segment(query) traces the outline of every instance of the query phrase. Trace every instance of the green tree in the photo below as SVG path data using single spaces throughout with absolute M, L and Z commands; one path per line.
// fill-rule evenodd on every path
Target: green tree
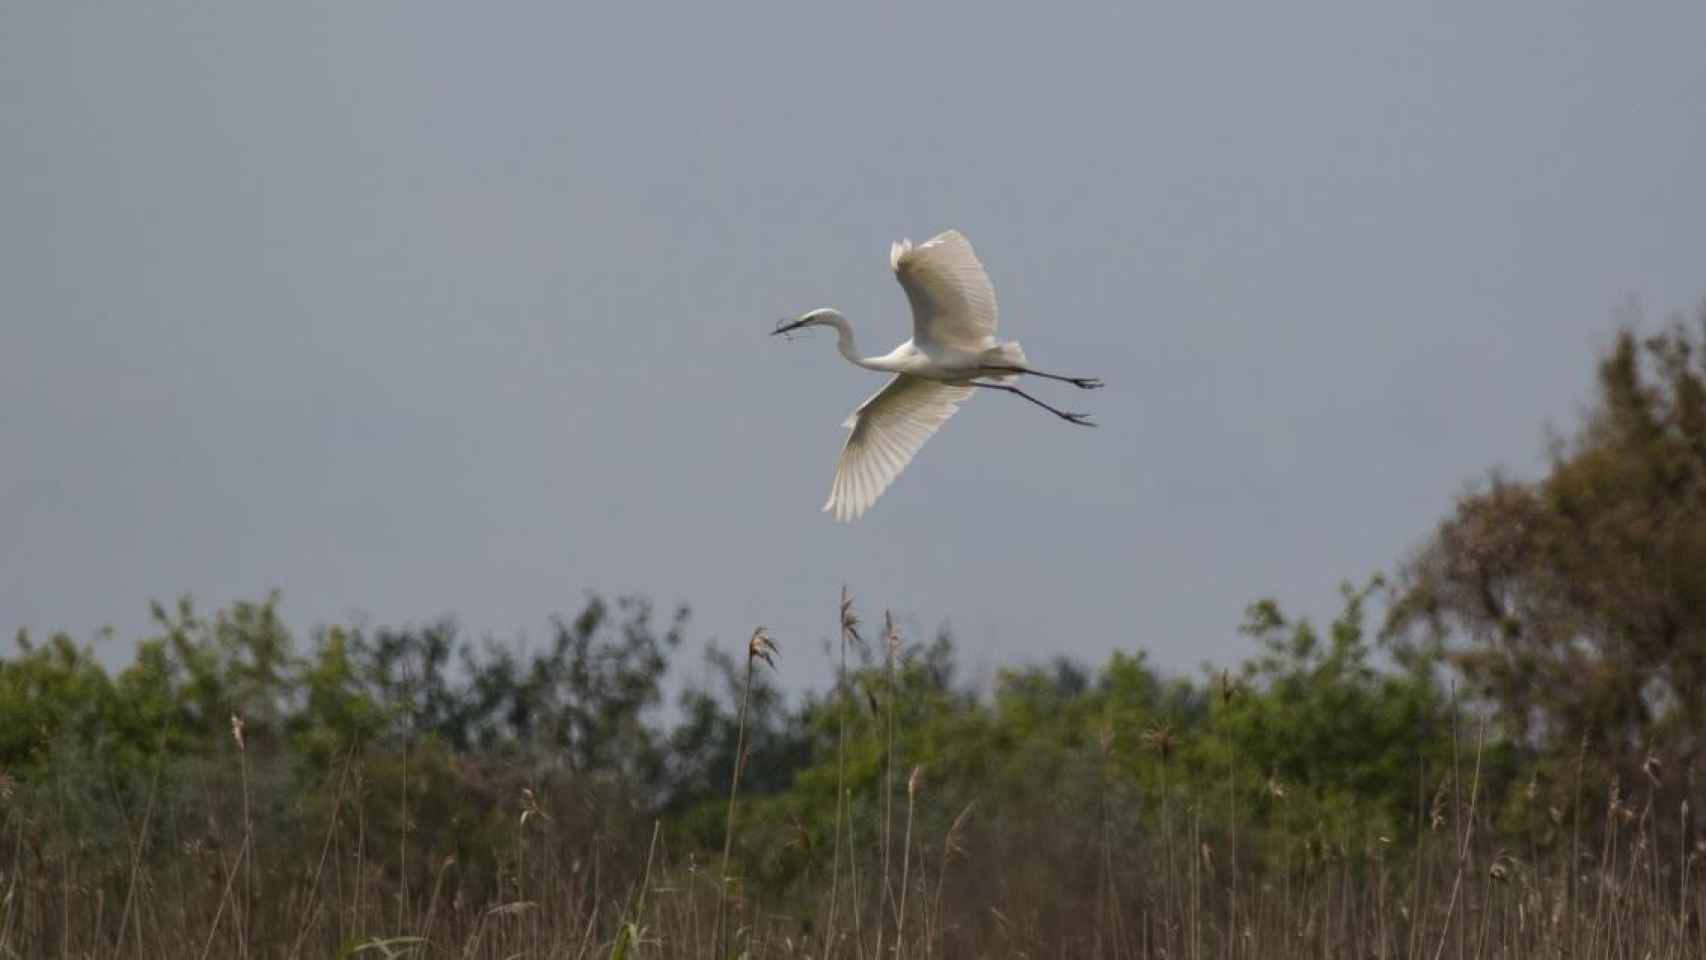
M 1258 643 L 1259 653 L 1242 664 L 1235 684 L 1227 676 L 1215 701 L 1214 727 L 1228 748 L 1249 767 L 1250 784 L 1269 783 L 1290 793 L 1292 806 L 1318 806 L 1313 818 L 1354 810 L 1377 813 L 1383 830 L 1404 833 L 1414 828 L 1418 765 L 1424 759 L 1437 771 L 1440 748 L 1449 748 L 1449 708 L 1434 678 L 1435 661 L 1421 656 L 1402 659 L 1391 668 L 1382 668 L 1367 631 L 1365 606 L 1383 582 L 1376 577 L 1359 589 L 1347 584 L 1342 589 L 1343 607 L 1323 636 L 1306 620 L 1290 621 L 1272 599 L 1250 605 L 1241 631 Z

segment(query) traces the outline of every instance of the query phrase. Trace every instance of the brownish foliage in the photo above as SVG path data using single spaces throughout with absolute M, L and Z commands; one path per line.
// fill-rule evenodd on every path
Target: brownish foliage
M 1548 475 L 1528 483 L 1496 479 L 1487 489 L 1463 497 L 1410 567 L 1390 628 L 1415 642 L 1442 646 L 1515 736 L 1571 753 L 1586 742 L 1590 760 L 1633 779 L 1648 756 L 1662 757 L 1691 777 L 1706 736 L 1706 382 L 1701 339 L 1678 324 L 1643 342 L 1625 329 L 1600 364 L 1597 401 L 1574 439 L 1556 444 Z

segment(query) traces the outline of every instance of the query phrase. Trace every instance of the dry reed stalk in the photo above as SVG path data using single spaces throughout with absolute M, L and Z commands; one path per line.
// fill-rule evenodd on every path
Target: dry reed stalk
M 339 777 L 331 814 L 328 820 L 327 832 L 304 905 L 302 922 L 289 957 L 294 958 L 300 956 L 301 949 L 318 907 L 315 900 L 328 853 L 333 841 L 344 795 L 344 788 L 355 751 L 355 745 L 352 741 L 346 755 Z
M 778 648 L 764 627 L 757 627 L 749 641 L 742 700 L 737 729 L 737 740 L 732 773 L 719 880 L 719 898 L 716 934 L 713 941 L 718 945 L 719 955 L 726 956 L 728 931 L 726 915 L 727 889 L 730 881 L 729 868 L 736 811 L 739 779 L 746 760 L 746 724 L 749 713 L 755 662 L 761 659 L 774 669 L 774 656 Z
M 1686 953 L 1687 907 L 1687 894 L 1691 861 L 1687 847 L 1690 806 L 1686 796 L 1680 803 L 1678 842 L 1678 902 L 1676 924 L 1678 947 L 1679 953 Z
M 247 856 L 248 850 L 248 838 L 245 837 L 239 849 L 237 857 L 233 862 L 228 872 L 223 891 L 214 917 L 212 921 L 200 955 L 203 960 L 207 958 L 227 905 L 232 900 L 231 893 L 238 872 Z
M 894 758 L 894 721 L 896 690 L 896 662 L 899 649 L 899 636 L 894 625 L 892 612 L 885 610 L 882 641 L 888 679 L 886 736 L 881 843 L 881 874 L 879 896 L 883 909 L 878 916 L 897 911 L 890 885 L 890 868 L 892 837 L 893 782 Z M 885 920 L 878 923 L 876 953 L 882 955 L 883 932 L 886 924 Z
M 357 820 L 357 833 L 354 852 L 353 908 L 349 914 L 352 929 L 348 934 L 342 929 L 338 932 L 340 940 L 365 926 L 366 870 L 366 803 L 360 802 L 364 793 L 362 787 L 364 778 L 362 770 L 359 766 L 356 771 L 355 789 Z
M 237 856 L 230 867 L 216 913 L 211 925 L 201 954 L 203 958 L 207 956 L 227 906 L 231 906 L 233 929 L 238 941 L 238 955 L 247 957 L 246 909 L 235 902 L 233 890 L 239 871 L 244 873 L 246 886 L 252 882 L 252 850 L 253 836 L 250 816 L 249 783 L 244 722 L 238 715 L 232 713 L 230 720 L 232 736 L 238 750 L 242 787 L 243 817 L 243 833 Z
M 1568 948 L 1572 957 L 1579 947 L 1579 877 L 1580 863 L 1579 846 L 1581 822 L 1581 793 L 1586 751 L 1588 743 L 1585 733 L 1580 742 L 1571 802 L 1573 823 L 1570 858 L 1566 866 L 1570 912 L 1570 939 Z
M 1460 789 L 1459 732 L 1459 718 L 1458 705 L 1455 694 L 1455 681 L 1451 686 L 1451 702 L 1453 741 L 1453 774 L 1452 778 L 1453 798 L 1452 812 L 1454 817 L 1454 847 L 1461 847 L 1461 839 L 1467 827 L 1463 822 L 1463 808 Z M 1458 933 L 1458 959 L 1463 960 L 1465 952 L 1465 935 L 1462 923 L 1456 921 L 1457 892 L 1465 866 L 1460 848 L 1458 852 L 1454 884 L 1447 911 L 1447 931 L 1455 922 Z
M 1227 795 L 1229 830 L 1228 853 L 1228 869 L 1229 873 L 1227 925 L 1231 942 L 1230 955 L 1236 956 L 1238 940 L 1236 935 L 1239 925 L 1238 879 L 1238 816 L 1236 792 L 1237 770 L 1237 755 L 1236 742 L 1228 735 L 1225 739 L 1227 750 Z M 1243 692 L 1241 686 L 1233 682 L 1228 671 L 1223 670 L 1220 676 L 1222 709 L 1228 708 Z
M 62 932 L 61 949 L 62 953 L 69 953 L 71 946 L 71 929 L 70 910 L 72 885 L 70 876 L 71 864 L 70 852 L 72 848 L 68 829 L 69 819 L 65 811 L 65 803 L 63 779 L 63 771 L 56 766 L 54 775 L 56 798 L 60 818 L 62 851 L 61 874 L 62 902 L 61 906 Z
M 845 798 L 847 803 L 848 815 L 846 823 L 849 888 L 852 892 L 853 936 L 857 952 L 864 953 L 865 931 L 863 925 L 863 899 L 857 866 L 858 858 L 851 814 L 851 791 L 846 791 Z
M 934 922 L 937 934 L 941 929 L 941 907 L 945 877 L 948 865 L 952 856 L 956 853 L 964 856 L 965 852 L 963 845 L 964 829 L 971 815 L 976 800 L 967 803 L 951 824 L 944 838 L 942 860 L 938 870 L 937 883 L 932 911 L 935 917 Z M 932 936 L 930 942 L 935 943 L 936 937 Z
M 1109 799 L 1109 769 L 1112 762 L 1115 734 L 1111 719 L 1106 719 L 1098 737 L 1099 759 L 1097 770 L 1098 867 L 1095 910 L 1096 926 L 1095 954 L 1100 957 L 1102 932 L 1104 921 L 1110 929 L 1110 937 L 1118 942 L 1119 913 L 1114 892 L 1115 883 L 1112 853 L 1112 817 Z
M 437 916 L 437 909 L 445 875 L 450 867 L 457 864 L 456 856 L 452 854 L 444 857 L 437 872 L 424 921 L 421 936 L 421 941 L 425 949 L 431 950 L 431 938 Z
M 1192 817 L 1191 854 L 1191 883 L 1189 915 L 1191 943 L 1189 952 L 1194 960 L 1201 960 L 1201 942 L 1200 937 L 1201 915 L 1201 869 L 1203 848 L 1200 830 L 1200 809 L 1192 797 L 1188 811 Z
M 131 915 L 140 872 L 141 857 L 146 844 L 153 814 L 164 755 L 162 750 L 156 757 L 139 837 L 132 842 L 131 862 L 124 903 L 117 929 L 116 942 L 122 943 L 126 927 Z M 140 922 L 140 911 L 138 911 L 135 935 L 135 946 L 139 956 L 143 951 Z
M 399 837 L 398 842 L 400 883 L 398 893 L 395 929 L 400 930 L 404 929 L 403 921 L 408 900 L 407 863 L 408 835 L 408 803 L 409 765 L 414 729 L 414 719 L 411 715 L 407 722 L 402 748 L 401 782 L 399 792 Z M 405 658 L 404 665 L 404 678 L 406 694 L 412 709 L 413 703 L 413 672 L 411 663 Z
M 249 852 L 244 864 L 244 888 L 240 911 L 233 916 L 239 934 L 240 956 L 248 957 L 253 923 L 253 906 L 256 900 L 255 872 L 257 868 L 257 850 L 254 840 L 249 762 L 244 734 L 245 724 L 242 718 L 234 714 L 231 718 L 234 738 L 237 742 L 242 789 L 243 835 L 245 844 Z
M 914 805 L 922 770 L 922 766 L 914 766 L 907 781 L 907 812 L 900 891 L 900 904 L 896 924 L 896 937 L 894 951 L 895 960 L 901 960 L 904 937 L 904 926 L 907 912 L 910 857 Z
M 1165 899 L 1163 913 L 1164 949 L 1170 950 L 1172 942 L 1170 921 L 1176 898 L 1174 890 L 1174 856 L 1172 844 L 1168 775 L 1170 754 L 1177 744 L 1177 739 L 1165 725 L 1158 725 L 1143 734 L 1143 742 L 1161 757 L 1161 831 L 1164 846 L 1163 869 L 1165 880 Z
M 1374 861 L 1376 882 L 1375 919 L 1376 941 L 1378 945 L 1376 956 L 1383 958 L 1387 956 L 1389 921 L 1387 913 L 1385 890 L 1386 884 L 1385 855 L 1385 845 L 1390 843 L 1389 839 L 1383 836 L 1376 836 L 1372 851 Z
M 20 817 L 15 822 L 13 852 L 11 862 L 21 868 L 8 871 L 7 884 L 4 895 L 0 900 L 5 912 L 0 915 L 0 948 L 9 948 L 14 919 L 22 924 L 22 910 L 18 897 L 18 886 L 21 879 L 24 847 L 23 823 Z M 0 774 L 0 786 L 9 788 L 10 780 L 8 775 Z M 10 789 L 0 789 L 0 799 L 10 799 Z
M 1473 827 L 1487 720 L 1483 717 L 1477 743 L 1474 772 L 1468 814 L 1460 828 L 1457 853 L 1457 865 L 1447 909 L 1447 932 L 1442 936 L 1434 955 L 1434 960 L 1438 960 L 1442 955 L 1455 911 L 1469 855 L 1469 849 L 1473 833 Z M 1466 933 L 1464 924 L 1457 924 L 1460 957 L 1466 952 Z
M 840 899 L 839 892 L 844 819 L 847 815 L 845 781 L 846 730 L 850 696 L 847 681 L 847 648 L 850 639 L 862 645 L 857 629 L 859 621 L 853 610 L 848 588 L 843 585 L 838 612 L 838 622 L 840 657 L 837 678 L 839 732 L 837 754 L 837 775 L 834 847 L 828 917 L 825 926 L 825 938 L 826 952 L 833 944 Z M 855 903 L 858 896 L 855 886 Z M 850 831 L 850 823 L 845 828 Z
M 661 820 L 654 819 L 652 835 L 649 843 L 645 869 L 641 879 L 639 902 L 636 909 L 636 914 L 643 915 L 646 895 L 650 892 L 651 877 L 661 826 Z
M 1610 919 L 1606 917 L 1607 890 L 1616 887 L 1617 836 L 1622 809 L 1619 781 L 1614 777 L 1610 786 L 1607 805 L 1607 828 L 1598 865 L 1598 878 L 1593 925 L 1589 932 L 1589 955 L 1594 955 L 1602 930 L 1606 930 L 1616 919 L 1616 904 L 1612 902 Z
M 1429 833 L 1426 827 L 1426 764 L 1425 757 L 1418 754 L 1417 800 L 1417 816 L 1415 849 L 1412 854 L 1414 861 L 1412 900 L 1406 956 L 1412 958 L 1417 955 L 1420 933 L 1424 925 L 1422 910 L 1422 894 L 1424 887 L 1425 844 Z
M 1494 889 L 1493 884 L 1496 878 L 1492 870 L 1499 865 L 1496 860 L 1483 882 L 1484 886 L 1481 923 L 1476 942 L 1476 956 L 1485 956 L 1492 911 L 1489 906 L 1494 896 Z

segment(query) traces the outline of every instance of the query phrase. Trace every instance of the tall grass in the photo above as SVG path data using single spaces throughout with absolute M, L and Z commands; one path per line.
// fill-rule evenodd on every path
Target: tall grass
M 855 727 L 846 649 L 860 641 L 850 597 L 839 608 L 833 823 L 797 825 L 835 838 L 828 864 L 811 855 L 779 885 L 761 878 L 789 824 L 752 815 L 741 792 L 755 664 L 774 650 L 762 629 L 749 641 L 733 769 L 718 843 L 649 814 L 607 783 L 441 754 L 428 739 L 394 750 L 349 743 L 323 773 L 309 776 L 281 742 L 259 742 L 235 716 L 222 753 L 156 762 L 145 784 L 108 783 L 94 757 L 68 757 L 50 776 L 23 783 L 0 772 L 0 958 L 365 957 L 835 958 L 902 957 L 1267 958 L 1706 957 L 1701 888 L 1686 799 L 1667 791 L 1658 759 L 1644 763 L 1642 785 L 1585 784 L 1579 756 L 1567 801 L 1547 812 L 1545 834 L 1509 827 L 1485 797 L 1486 721 L 1469 722 L 1473 743 L 1453 725 L 1450 769 L 1416 768 L 1414 820 L 1400 833 L 1372 816 L 1319 820 L 1299 802 L 1306 786 L 1238 774 L 1236 764 L 1195 766 L 1181 759 L 1181 735 L 1155 725 L 1138 740 L 1148 750 L 1124 758 L 1112 723 L 1094 717 L 1080 759 L 1017 792 L 971 797 L 911 760 L 897 731 L 900 655 L 892 620 L 884 624 L 886 703 L 872 703 L 873 723 Z M 850 738 L 869 737 L 881 776 L 849 777 Z M 901 811 L 892 774 L 904 753 L 910 767 Z M 451 829 L 421 830 L 413 820 L 430 816 Z
M 131 811 L 68 782 L 63 805 L 23 784 L 0 812 L 0 956 L 13 957 L 624 956 L 869 957 L 875 937 L 833 936 L 828 898 L 706 876 L 701 851 L 681 847 L 679 834 L 620 821 L 594 797 L 569 790 L 541 791 L 523 806 L 512 833 L 473 857 L 464 838 L 413 838 L 412 864 L 433 855 L 433 870 L 407 874 L 361 831 L 386 798 L 351 792 L 339 777 L 298 796 L 256 794 L 263 822 L 245 830 L 240 766 L 197 769 L 198 789 L 176 789 Z M 1157 821 L 1109 804 L 1104 823 L 1086 809 L 1087 830 L 1059 811 L 980 797 L 981 818 L 941 805 L 914 770 L 896 828 L 898 880 L 888 893 L 867 885 L 856 892 L 893 898 L 896 912 L 884 955 L 920 957 L 1055 955 L 1094 957 L 1692 957 L 1706 949 L 1697 921 L 1703 901 L 1693 849 L 1658 841 L 1657 824 L 1687 819 L 1610 783 L 1584 818 L 1583 834 L 1598 836 L 1594 855 L 1573 864 L 1568 840 L 1531 855 L 1494 830 L 1467 783 L 1461 821 L 1443 844 L 1425 826 L 1408 848 L 1356 828 L 1296 847 L 1285 867 L 1246 848 L 1232 871 L 1230 824 L 1213 824 L 1200 804 L 1172 828 L 1193 842 L 1168 843 Z M 136 839 L 128 845 L 86 830 L 91 815 L 130 825 Z M 290 824 L 290 809 L 315 805 L 321 793 L 332 815 L 319 822 Z M 879 831 L 857 830 L 867 861 L 876 859 Z M 257 779 L 281 785 L 276 759 L 256 764 Z M 244 896 L 246 865 L 255 865 L 253 899 Z M 726 877 L 743 869 L 736 845 Z M 1582 899 L 1580 922 L 1573 925 L 1571 903 Z

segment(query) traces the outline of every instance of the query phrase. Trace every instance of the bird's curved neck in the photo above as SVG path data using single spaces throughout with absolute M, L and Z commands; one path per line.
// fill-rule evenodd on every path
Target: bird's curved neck
M 853 326 L 846 321 L 846 317 L 827 317 L 823 320 L 830 326 L 836 327 L 836 350 L 841 351 L 841 356 L 848 358 L 848 363 L 852 363 L 858 367 L 865 367 L 865 357 L 858 355 L 858 346 L 853 345 Z
M 874 363 L 874 358 L 864 358 L 858 352 L 850 325 L 842 316 L 827 317 L 827 322 L 835 328 L 838 340 L 837 344 L 839 352 L 850 362 L 857 366 L 869 369 L 879 370 L 884 369 Z

